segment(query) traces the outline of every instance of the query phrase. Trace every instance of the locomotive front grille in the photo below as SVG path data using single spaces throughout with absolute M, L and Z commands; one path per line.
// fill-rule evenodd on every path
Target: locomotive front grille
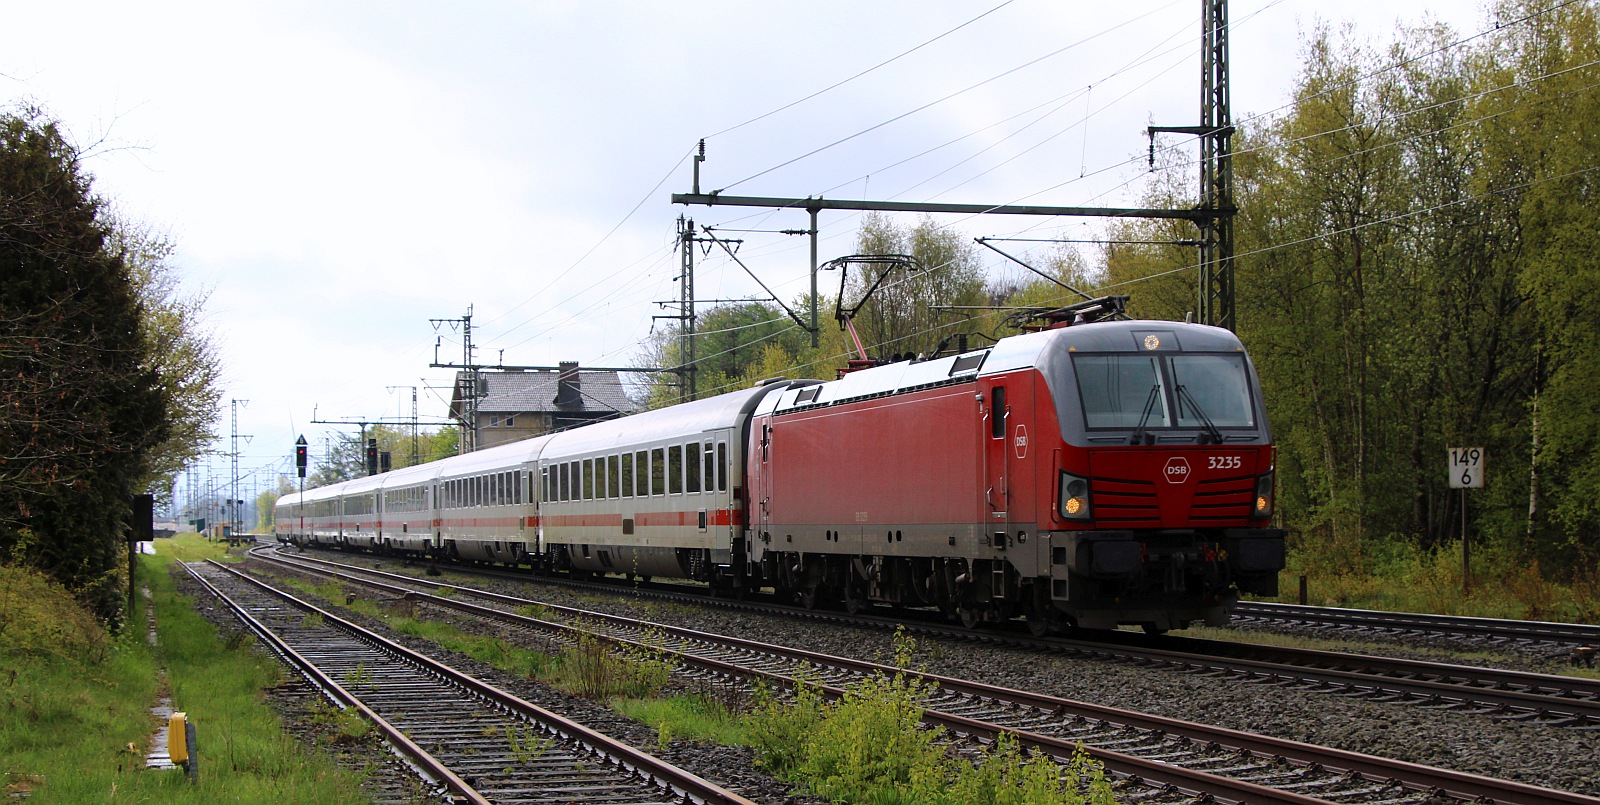
M 1161 485 L 1154 481 L 1098 478 L 1092 480 L 1091 494 L 1093 519 L 1108 526 L 1154 528 L 1162 527 Z M 1236 524 L 1252 516 L 1255 490 L 1255 479 L 1249 475 L 1234 478 L 1216 479 L 1197 482 L 1183 516 L 1186 521 L 1202 524 Z
M 1159 526 L 1160 511 L 1155 484 L 1149 481 L 1135 480 L 1105 479 L 1092 480 L 1092 510 L 1094 519 L 1101 522 L 1154 527 Z
M 1197 521 L 1236 521 L 1253 516 L 1256 479 L 1252 476 L 1240 476 L 1231 478 L 1213 479 L 1199 482 L 1192 501 L 1192 518 Z

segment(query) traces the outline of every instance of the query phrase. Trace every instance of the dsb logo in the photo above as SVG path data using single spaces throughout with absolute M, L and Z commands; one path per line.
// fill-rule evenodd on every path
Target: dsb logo
M 1184 456 L 1170 458 L 1166 464 L 1163 471 L 1164 477 L 1169 483 L 1180 484 L 1186 481 L 1191 471 L 1190 466 Z

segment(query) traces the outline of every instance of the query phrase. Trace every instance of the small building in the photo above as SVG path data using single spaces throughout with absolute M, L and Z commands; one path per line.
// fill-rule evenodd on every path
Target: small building
M 578 363 L 563 361 L 556 370 L 538 369 L 477 371 L 476 399 L 466 399 L 463 393 L 473 391 L 472 374 L 458 371 L 450 406 L 451 416 L 461 423 L 465 449 L 481 449 L 633 413 L 636 408 L 625 392 L 618 372 L 613 370 L 582 371 Z

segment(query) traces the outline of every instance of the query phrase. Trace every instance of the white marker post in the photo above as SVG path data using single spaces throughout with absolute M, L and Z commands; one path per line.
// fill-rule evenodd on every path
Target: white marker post
M 1485 451 L 1480 447 L 1449 447 L 1448 451 L 1449 457 L 1449 467 L 1448 472 L 1450 488 L 1461 489 L 1462 558 L 1463 562 L 1463 594 L 1470 594 L 1471 585 L 1470 566 L 1470 557 L 1467 527 L 1467 505 L 1466 489 L 1480 489 L 1484 487 Z

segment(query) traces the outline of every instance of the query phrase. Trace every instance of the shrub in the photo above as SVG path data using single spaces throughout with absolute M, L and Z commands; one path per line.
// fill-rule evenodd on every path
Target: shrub
M 1065 784 L 1057 762 L 1037 753 L 1023 753 L 1012 736 L 1001 736 L 975 764 L 947 753 L 942 745 L 943 729 L 923 729 L 919 722 L 933 684 L 906 669 L 915 647 L 913 639 L 898 631 L 894 642 L 896 673 L 874 675 L 852 685 L 842 700 L 824 703 L 809 673 L 801 671 L 793 700 L 786 703 L 767 689 L 758 693 L 758 706 L 749 718 L 750 732 L 760 762 L 775 773 L 836 801 L 949 805 L 1111 805 L 1116 799 L 1101 767 L 1081 750 L 1068 767 Z
M 17 565 L 0 565 L 0 653 L 15 656 L 46 656 L 102 658 L 110 646 L 109 636 L 98 620 L 63 587 L 39 571 Z

